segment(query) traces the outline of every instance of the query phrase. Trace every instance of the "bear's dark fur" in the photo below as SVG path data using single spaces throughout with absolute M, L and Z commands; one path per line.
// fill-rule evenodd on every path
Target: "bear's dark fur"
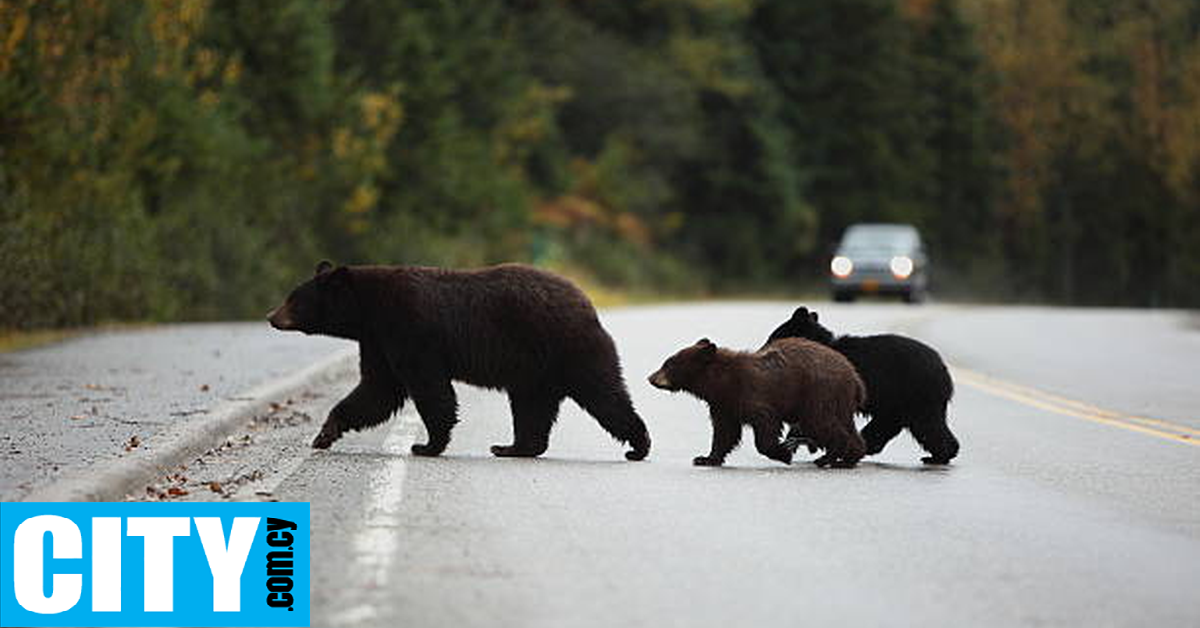
M 853 466 L 864 454 L 864 445 L 855 428 L 853 415 L 863 402 L 864 387 L 853 367 L 842 355 L 816 343 L 793 338 L 773 343 L 754 353 L 733 351 L 719 348 L 705 338 L 671 356 L 649 379 L 652 386 L 671 391 L 686 391 L 709 403 L 713 432 L 711 450 L 707 456 L 696 457 L 692 463 L 703 466 L 720 466 L 741 440 L 743 424 L 752 426 L 757 451 L 766 457 L 789 464 L 794 452 L 780 442 L 782 424 L 787 423 L 802 431 L 814 445 L 827 451 L 815 462 L 819 465 Z
M 647 429 L 631 404 L 612 339 L 601 326 L 591 302 L 575 285 L 560 277 L 528 266 L 509 264 L 467 271 L 401 266 L 369 266 L 337 267 L 322 261 L 313 278 L 296 288 L 268 318 L 275 328 L 356 340 L 359 344 L 361 380 L 357 387 L 334 407 L 312 446 L 326 449 L 345 432 L 383 423 L 411 396 L 428 432 L 428 443 L 412 445 L 413 454 L 435 456 L 445 450 L 457 418 L 457 402 L 452 380 L 507 392 L 513 416 L 514 443 L 490 448 L 495 456 L 534 457 L 544 452 L 562 400 L 569 396 L 594 417 L 615 439 L 631 446 L 625 458 L 638 461 L 647 455 L 651 444 Z
M 921 459 L 927 464 L 948 464 L 958 453 L 960 444 L 948 428 L 946 420 L 947 405 L 953 394 L 953 383 L 947 368 L 938 353 L 926 344 L 904 336 L 889 334 L 858 337 L 847 335 L 837 337 L 818 322 L 818 314 L 800 306 L 789 320 L 777 328 L 768 338 L 768 346 L 782 338 L 804 338 L 824 344 L 845 355 L 855 367 L 866 386 L 868 398 L 862 412 L 872 418 L 862 431 L 868 455 L 879 453 L 888 442 L 906 428 L 930 455 Z M 803 441 L 793 435 L 789 433 L 789 441 Z

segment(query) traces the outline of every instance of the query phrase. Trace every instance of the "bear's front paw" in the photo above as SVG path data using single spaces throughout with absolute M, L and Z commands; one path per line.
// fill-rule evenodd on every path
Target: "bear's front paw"
M 321 431 L 313 441 L 311 445 L 313 449 L 327 449 L 336 441 L 341 437 L 342 433 L 340 430 L 332 430 L 327 426 Z
M 724 461 L 721 459 L 715 458 L 708 456 L 698 456 L 693 459 L 693 465 L 698 466 L 708 466 L 717 467 L 722 466 Z
M 545 452 L 545 447 L 536 448 L 522 447 L 515 445 L 493 445 L 490 449 L 491 453 L 497 457 L 532 458 L 538 456 Z
M 768 458 L 772 459 L 787 465 L 790 465 L 793 459 L 793 452 L 784 447 L 780 447 L 779 449 L 768 454 Z
M 431 444 L 413 444 L 410 449 L 411 453 L 418 456 L 434 457 L 439 455 L 444 451 L 445 447 Z
M 921 460 L 925 465 L 949 465 L 950 461 L 949 459 L 932 456 L 922 457 Z
M 797 452 L 800 446 L 806 446 L 811 454 L 815 449 L 815 447 L 812 440 L 803 436 L 794 436 L 789 434 L 784 440 L 782 444 L 790 451 L 793 453 Z

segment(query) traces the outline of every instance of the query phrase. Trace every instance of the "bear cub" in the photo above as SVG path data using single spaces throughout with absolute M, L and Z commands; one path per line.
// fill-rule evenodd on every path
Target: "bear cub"
M 852 466 L 864 455 L 864 445 L 854 425 L 854 413 L 864 403 L 865 387 L 851 364 L 840 354 L 816 343 L 794 339 L 780 340 L 752 353 L 719 348 L 706 338 L 672 355 L 648 380 L 654 387 L 673 392 L 684 390 L 709 404 L 713 433 L 710 453 L 692 460 L 697 466 L 720 466 L 740 442 L 744 424 L 753 428 L 756 450 L 768 458 L 790 464 L 794 451 L 780 441 L 783 423 L 789 424 L 806 435 L 810 443 L 827 452 L 815 461 L 817 465 Z
M 861 412 L 872 418 L 862 431 L 868 455 L 879 453 L 891 439 L 907 428 L 916 440 L 930 455 L 921 459 L 926 464 L 947 465 L 959 452 L 959 442 L 947 426 L 947 406 L 953 394 L 953 383 L 947 367 L 936 350 L 914 339 L 894 334 L 863 336 L 837 336 L 820 324 L 817 313 L 801 307 L 769 336 L 766 347 L 786 338 L 804 338 L 828 346 L 846 356 L 861 376 L 867 391 L 867 401 Z M 793 449 L 804 442 L 802 435 L 792 429 L 787 438 Z
M 512 444 L 492 446 L 492 454 L 503 457 L 535 457 L 544 453 L 563 398 L 571 397 L 615 439 L 632 447 L 624 456 L 631 461 L 645 458 L 651 446 L 647 428 L 632 406 L 611 337 L 600 324 L 591 302 L 574 284 L 554 274 L 520 264 L 507 264 L 470 271 L 401 266 L 340 266 L 321 261 L 313 278 L 297 287 L 268 318 L 274 328 L 357 340 L 360 351 L 360 383 L 332 409 L 312 447 L 328 448 L 347 431 L 363 429 L 386 421 L 411 397 L 426 428 L 429 442 L 412 445 L 414 455 L 437 456 L 445 450 L 458 417 L 453 380 L 508 393 L 515 435 Z

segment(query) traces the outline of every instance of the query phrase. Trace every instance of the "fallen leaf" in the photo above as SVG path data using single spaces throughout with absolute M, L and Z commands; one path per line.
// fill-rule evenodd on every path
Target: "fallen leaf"
M 69 417 L 72 420 L 83 420 L 87 418 L 86 415 L 73 415 Z
M 176 487 L 171 487 L 167 489 L 167 494 L 174 496 L 179 496 L 188 495 L 189 493 L 188 491 L 182 488 Z
M 221 482 L 213 481 L 208 484 L 210 491 L 217 493 L 221 493 L 223 489 L 220 483 Z
M 199 390 L 202 392 L 208 392 L 210 389 L 209 385 L 205 384 L 204 384 L 200 386 Z

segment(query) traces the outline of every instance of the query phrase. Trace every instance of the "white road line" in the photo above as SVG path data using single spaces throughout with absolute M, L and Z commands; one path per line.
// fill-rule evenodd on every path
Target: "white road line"
M 352 581 L 347 589 L 352 597 L 345 610 L 330 618 L 333 625 L 361 624 L 380 615 L 376 597 L 387 596 L 391 568 L 399 543 L 399 517 L 406 472 L 405 456 L 414 440 L 417 430 L 417 419 L 414 413 L 408 411 L 393 419 L 395 425 L 384 440 L 381 450 L 391 458 L 368 478 L 368 486 L 364 503 L 364 520 L 352 543 L 351 566 L 347 572 Z
M 306 446 L 296 447 L 296 453 L 275 463 L 268 476 L 260 480 L 248 483 L 239 489 L 234 501 L 257 501 L 277 495 L 280 484 L 292 477 L 302 464 L 310 459 L 313 451 Z

